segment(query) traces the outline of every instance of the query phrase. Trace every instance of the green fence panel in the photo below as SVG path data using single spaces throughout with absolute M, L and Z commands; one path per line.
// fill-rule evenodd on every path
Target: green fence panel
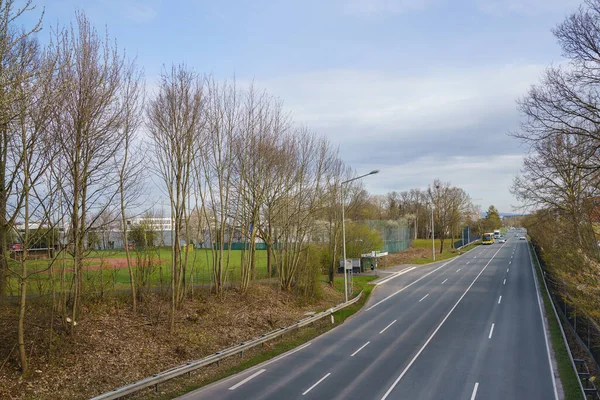
M 412 230 L 409 228 L 407 220 L 403 219 L 399 219 L 397 220 L 373 220 L 361 221 L 371 229 L 375 230 L 378 232 L 384 243 L 384 247 L 383 251 L 387 251 L 389 253 L 394 253 L 402 251 L 412 246 L 413 240 Z

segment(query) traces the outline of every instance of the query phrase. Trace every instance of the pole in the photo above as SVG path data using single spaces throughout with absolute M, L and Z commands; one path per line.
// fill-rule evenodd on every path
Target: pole
M 381 171 L 378 170 L 374 170 L 368 173 L 342 182 L 341 181 L 340 188 L 342 204 L 342 230 L 343 252 L 343 260 L 344 282 L 344 294 L 345 302 L 349 301 L 348 300 L 348 285 L 346 269 L 346 251 L 345 228 L 345 204 L 343 192 L 343 185 L 350 182 L 360 179 L 369 175 L 377 174 Z
M 344 214 L 345 204 L 343 192 L 343 182 L 340 186 L 341 195 L 342 203 L 342 231 L 343 253 L 343 262 L 344 284 L 344 301 L 347 302 L 348 300 L 348 286 L 346 268 L 346 252 L 345 229 L 345 212 Z
M 432 202 L 432 217 L 431 221 L 432 227 L 432 256 L 434 262 L 435 260 L 435 245 L 434 226 L 434 206 Z

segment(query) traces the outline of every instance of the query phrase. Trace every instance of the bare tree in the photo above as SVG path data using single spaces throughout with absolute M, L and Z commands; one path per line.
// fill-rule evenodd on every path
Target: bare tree
M 433 184 L 433 185 L 428 188 L 428 194 L 434 206 L 435 222 L 435 229 L 436 227 L 435 237 L 440 240 L 440 254 L 443 252 L 445 240 L 447 239 L 451 229 L 451 224 L 453 215 L 452 192 L 452 188 L 449 182 L 442 182 L 436 179 Z
M 145 175 L 145 169 L 143 161 L 145 154 L 144 148 L 141 142 L 137 140 L 136 133 L 142 121 L 144 95 L 143 76 L 141 72 L 134 68 L 130 68 L 124 72 L 123 107 L 123 125 L 122 129 L 123 141 L 122 153 L 118 155 L 117 163 L 119 170 L 119 194 L 122 237 L 125 251 L 130 280 L 132 300 L 132 309 L 135 314 L 137 310 L 137 300 L 135 278 L 128 238 L 128 208 L 136 206 L 143 193 L 142 187 Z
M 564 218 L 570 222 L 570 231 L 578 240 L 578 246 L 591 250 L 597 247 L 592 225 L 589 216 L 589 200 L 597 197 L 599 193 L 600 176 L 596 170 L 583 167 L 593 155 L 594 150 L 582 144 L 588 140 L 580 136 L 561 135 L 541 140 L 533 145 L 534 152 L 525 158 L 521 176 L 515 178 L 511 192 L 527 207 L 537 209 L 542 208 L 562 214 Z
M 327 171 L 331 166 L 335 158 L 329 142 L 301 129 L 296 134 L 289 143 L 291 154 L 287 161 L 288 169 L 285 174 L 287 182 L 286 186 L 291 189 L 275 205 L 276 239 L 277 247 L 274 252 L 281 288 L 289 291 L 293 288 L 302 254 L 306 252 L 305 246 L 318 211 L 323 207 L 323 198 L 321 193 Z
M 220 294 L 224 287 L 230 266 L 231 246 L 234 237 L 240 230 L 240 208 L 241 197 L 236 195 L 235 184 L 239 179 L 235 163 L 235 142 L 240 133 L 241 123 L 240 94 L 234 83 L 227 83 L 220 84 L 211 77 L 206 77 L 207 103 L 205 114 L 205 127 L 203 131 L 203 146 L 195 165 L 197 172 L 198 191 L 201 195 L 207 226 L 208 235 L 212 244 L 210 252 L 212 258 L 213 278 L 216 292 Z
M 66 171 L 62 188 L 64 192 L 63 199 L 69 206 L 69 231 L 74 263 L 73 277 L 74 281 L 71 323 L 71 330 L 73 334 L 82 291 L 82 269 L 86 246 L 85 239 L 95 221 L 90 215 L 100 216 L 111 205 L 118 192 L 118 176 L 113 169 L 115 156 L 122 147 L 123 114 L 121 96 L 124 83 L 124 73 L 128 68 L 124 56 L 120 55 L 116 46 L 110 43 L 108 38 L 101 38 L 83 13 L 77 13 L 75 25 L 61 32 L 60 41 L 51 50 L 58 58 L 59 67 L 58 74 L 61 90 L 60 108 L 53 118 L 54 133 L 63 165 Z
M 17 169 L 13 171 L 15 175 L 15 189 L 9 203 L 8 220 L 14 221 L 18 218 L 22 223 L 23 228 L 14 230 L 21 245 L 21 250 L 14 259 L 20 270 L 8 270 L 18 278 L 20 286 L 20 302 L 18 324 L 18 340 L 22 374 L 28 374 L 28 362 L 25 344 L 25 316 L 27 297 L 27 285 L 31 276 L 43 271 L 29 271 L 29 249 L 44 243 L 49 247 L 48 238 L 55 228 L 52 224 L 48 204 L 52 191 L 57 190 L 44 184 L 44 180 L 48 178 L 48 165 L 52 163 L 55 154 L 47 127 L 55 104 L 56 92 L 54 77 L 55 59 L 42 55 L 36 42 L 24 36 L 19 44 L 20 60 L 23 69 L 22 74 L 32 76 L 31 80 L 20 83 L 17 90 L 18 94 L 13 105 L 16 117 L 10 125 L 15 134 L 14 141 L 9 142 L 9 158 Z
M 180 64 L 163 71 L 160 79 L 158 91 L 149 102 L 147 110 L 147 127 L 150 133 L 157 171 L 163 182 L 170 200 L 173 229 L 172 239 L 171 282 L 172 302 L 170 326 L 173 331 L 175 327 L 175 310 L 182 300 L 185 281 L 185 270 L 187 258 L 187 251 L 183 256 L 181 251 L 182 231 L 189 215 L 188 203 L 190 199 L 193 181 L 195 177 L 192 169 L 202 145 L 200 133 L 203 126 L 204 100 L 203 84 L 197 74 Z
M 8 263 L 7 259 L 8 240 L 14 221 L 7 217 L 9 200 L 13 194 L 17 177 L 16 173 L 20 168 L 23 158 L 12 160 L 9 155 L 14 139 L 15 132 L 10 125 L 19 117 L 19 109 L 15 107 L 23 93 L 19 89 L 21 85 L 29 85 L 34 78 L 35 71 L 21 67 L 29 64 L 34 54 L 23 53 L 23 50 L 32 50 L 26 46 L 27 40 L 33 37 L 41 28 L 42 16 L 31 29 L 23 31 L 16 25 L 20 18 L 35 8 L 31 0 L 27 1 L 18 9 L 14 0 L 0 1 L 0 298 L 4 297 L 6 293 Z
M 248 249 L 242 252 L 241 279 L 241 287 L 242 291 L 246 290 L 248 283 L 256 277 L 255 250 L 261 224 L 261 210 L 268 196 L 273 190 L 272 186 L 281 163 L 279 147 L 283 136 L 290 128 L 290 121 L 284 113 L 280 102 L 263 93 L 258 94 L 252 86 L 246 93 L 246 99 L 243 106 L 242 131 L 235 142 L 239 181 L 236 194 L 241 197 L 240 226 L 242 237 L 248 242 Z M 271 277 L 270 261 L 267 269 Z

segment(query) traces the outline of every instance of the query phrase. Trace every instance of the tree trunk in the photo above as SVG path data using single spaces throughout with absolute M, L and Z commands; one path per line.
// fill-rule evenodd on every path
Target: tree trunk
M 272 246 L 270 242 L 265 242 L 266 246 L 267 265 L 267 269 L 269 278 L 273 277 L 272 276 L 272 261 L 271 263 L 272 255 L 271 257 L 272 250 Z
M 7 279 L 7 274 L 8 264 L 7 260 L 8 256 L 8 250 L 7 229 L 6 223 L 0 222 L 0 299 L 4 299 L 6 295 Z M 6 205 L 4 201 L 0 200 L 0 212 L 2 216 L 6 216 Z
M 8 149 L 9 140 L 8 139 L 7 127 L 3 123 L 2 132 L 2 144 L 0 164 L 0 299 L 5 298 L 7 285 L 8 257 L 8 236 L 9 228 L 8 221 L 6 221 L 7 211 L 7 199 L 6 176 L 6 172 Z
M 132 295 L 132 310 L 134 314 L 137 312 L 137 296 L 135 282 L 133 267 L 131 257 L 128 240 L 127 226 L 124 211 L 125 213 L 125 208 L 122 204 L 123 226 L 123 236 L 125 251 L 130 280 L 130 284 Z
M 28 363 L 26 350 L 25 346 L 24 335 L 24 325 L 26 306 L 26 290 L 27 274 L 26 251 L 24 248 L 22 256 L 23 256 L 22 267 L 21 287 L 20 306 L 19 310 L 18 331 L 18 340 L 19 350 L 21 365 L 22 375 L 26 375 L 28 371 Z

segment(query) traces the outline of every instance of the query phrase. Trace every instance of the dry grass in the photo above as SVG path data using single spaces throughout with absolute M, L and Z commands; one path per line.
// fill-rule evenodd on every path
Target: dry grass
M 394 266 L 408 263 L 412 260 L 420 258 L 426 258 L 431 257 L 431 249 L 421 248 L 409 248 L 405 250 L 400 252 L 389 254 L 386 261 L 387 266 Z
M 219 299 L 205 292 L 188 302 L 178 311 L 176 332 L 171 334 L 168 330 L 169 301 L 156 294 L 146 298 L 136 316 L 132 314 L 126 301 L 116 297 L 86 306 L 78 322 L 76 339 L 70 338 L 57 316 L 53 318 L 55 334 L 51 340 L 48 333 L 51 320 L 48 303 L 40 300 L 29 308 L 26 327 L 27 347 L 31 352 L 31 377 L 24 379 L 20 377 L 16 348 L 12 352 L 16 339 L 16 322 L 17 308 L 15 304 L 5 303 L 0 305 L 0 399 L 78 399 L 87 398 L 180 364 L 206 356 L 221 349 L 252 338 L 278 327 L 287 325 L 303 317 L 306 312 L 323 309 L 341 301 L 341 294 L 324 286 L 324 300 L 311 303 L 301 302 L 294 295 L 279 291 L 270 286 L 256 284 L 245 296 L 232 289 Z

